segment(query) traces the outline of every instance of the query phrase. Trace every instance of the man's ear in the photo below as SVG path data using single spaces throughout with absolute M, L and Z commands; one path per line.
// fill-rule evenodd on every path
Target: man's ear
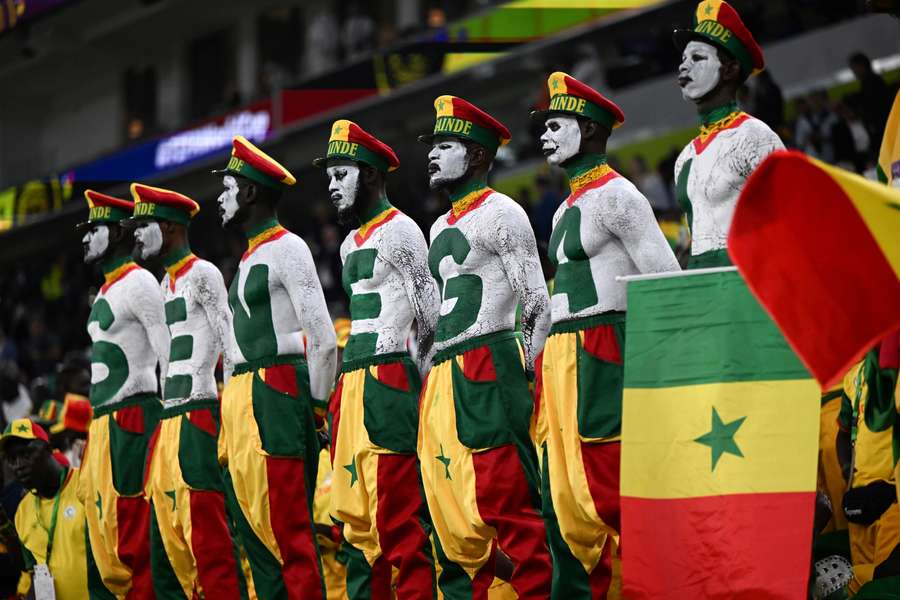
M 109 241 L 110 245 L 115 245 L 122 241 L 127 236 L 133 236 L 133 231 L 117 223 L 108 225 L 109 237 Z
M 741 66 L 739 61 L 729 56 L 728 56 L 723 60 L 721 61 L 720 74 L 720 78 L 723 83 L 734 83 L 738 88 L 742 82 L 741 75 Z
M 476 169 L 486 164 L 489 160 L 488 153 L 485 148 L 478 144 L 470 144 L 468 147 L 469 162 L 471 167 L 476 168 Z
M 257 200 L 259 196 L 259 190 L 256 183 L 248 180 L 244 187 L 244 203 L 250 205 L 254 204 Z
M 379 174 L 377 170 L 370 165 L 366 164 L 361 164 L 362 182 L 368 187 L 372 187 L 377 185 L 378 181 Z

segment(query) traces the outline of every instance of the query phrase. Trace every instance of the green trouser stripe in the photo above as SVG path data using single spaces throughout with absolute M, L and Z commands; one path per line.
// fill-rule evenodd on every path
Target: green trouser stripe
M 371 567 L 362 551 L 359 550 L 349 543 L 345 543 L 344 548 L 347 558 L 347 571 L 346 575 L 347 597 L 353 600 L 371 600 Z
M 86 522 L 84 528 L 86 551 L 87 580 L 88 586 L 89 600 L 116 600 L 115 595 L 110 592 L 104 585 L 95 561 L 93 554 Z
M 550 479 L 547 447 L 546 442 L 542 448 L 543 455 L 542 468 L 542 513 L 547 531 L 548 543 L 551 554 L 553 566 L 551 600 L 565 600 L 577 598 L 591 598 L 591 593 L 589 579 L 581 564 L 574 556 L 562 537 L 551 498 Z
M 154 592 L 159 600 L 188 600 L 167 555 L 159 527 L 154 505 L 151 501 L 150 506 L 150 561 Z
M 114 488 L 120 496 L 135 496 L 141 494 L 143 490 L 144 473 L 148 443 L 157 425 L 162 409 L 161 403 L 154 397 L 152 401 L 141 403 L 140 408 L 143 414 L 143 433 L 134 433 L 121 428 L 115 418 L 115 414 L 110 415 L 108 422 L 110 453 L 110 458 Z
M 592 439 L 611 437 L 620 434 L 622 412 L 624 365 L 606 361 L 597 357 L 587 350 L 579 339 L 576 346 L 577 390 L 577 414 L 578 430 L 580 435 Z M 625 341 L 625 322 L 623 313 L 618 321 L 604 326 L 612 330 L 619 348 L 624 355 Z
M 625 375 L 625 388 L 661 388 L 696 384 L 747 381 L 771 381 L 807 379 L 810 375 L 786 342 L 781 333 L 750 292 L 738 272 L 723 272 L 633 281 L 628 285 L 628 342 L 625 354 L 625 364 L 629 365 Z
M 264 544 L 259 539 L 246 519 L 237 500 L 231 479 L 230 472 L 224 469 L 226 502 L 240 539 L 249 561 L 254 588 L 258 597 L 272 600 L 289 599 L 282 575 L 281 565 L 275 556 L 271 554 Z
M 690 255 L 687 269 L 698 269 L 734 266 L 726 249 L 722 249 L 712 250 L 696 255 Z
M 217 437 L 201 429 L 192 423 L 187 414 L 176 417 L 182 419 L 179 436 L 178 460 L 184 481 L 192 489 L 222 492 L 222 481 L 221 468 L 217 460 Z M 211 412 L 218 433 L 220 426 L 220 417 L 218 407 L 206 409 Z
M 438 586 L 446 600 L 472 600 L 472 581 L 464 569 L 449 559 L 444 552 L 437 534 L 433 538 L 437 561 L 440 563 L 442 570 L 438 580 Z

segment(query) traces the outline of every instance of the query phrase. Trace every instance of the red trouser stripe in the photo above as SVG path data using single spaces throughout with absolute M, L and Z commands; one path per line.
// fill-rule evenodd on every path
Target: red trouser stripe
M 116 504 L 118 536 L 118 554 L 121 561 L 132 570 L 132 586 L 126 597 L 127 600 L 154 600 L 155 596 L 153 589 L 150 565 L 149 522 L 151 506 L 143 497 L 120 497 L 116 498 Z
M 423 550 L 428 541 L 426 533 L 421 524 L 422 501 L 415 455 L 382 454 L 378 456 L 378 503 L 376 522 L 382 554 L 373 567 L 373 592 L 375 584 L 375 570 L 379 563 L 398 566 L 399 572 L 398 596 L 405 599 L 420 598 L 424 600 L 431 600 L 434 583 L 432 564 Z M 390 582 L 381 588 L 388 594 L 384 598 L 390 598 Z M 373 593 L 372 600 L 379 600 Z
M 220 492 L 201 490 L 189 491 L 192 530 L 191 537 L 191 547 L 196 561 L 199 582 L 207 598 L 240 600 L 241 596 L 237 574 L 238 570 L 226 517 L 224 495 Z
M 581 443 L 582 459 L 590 493 L 593 499 L 596 511 L 605 524 L 619 533 L 621 516 L 619 483 L 620 479 L 620 464 L 621 442 L 611 442 L 609 443 Z M 605 599 L 612 579 L 611 539 L 607 538 L 600 561 L 589 575 L 589 580 L 593 598 Z
M 538 598 L 545 599 L 549 597 L 551 589 L 552 569 L 545 527 L 540 514 L 531 503 L 531 493 L 515 446 L 508 445 L 472 455 L 475 475 L 476 499 L 480 515 L 486 524 L 496 529 L 498 546 L 510 557 L 515 566 L 511 582 L 520 599 Z M 493 578 L 493 566 L 490 573 Z
M 305 471 L 303 459 L 281 458 L 267 456 L 266 462 L 271 524 L 281 554 L 283 579 L 290 599 L 319 598 L 324 593 L 319 564 L 308 506 L 305 485 Z

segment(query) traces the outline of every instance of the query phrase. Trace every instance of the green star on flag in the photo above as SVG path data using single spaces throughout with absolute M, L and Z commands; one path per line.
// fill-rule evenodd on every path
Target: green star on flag
M 444 106 L 444 101 L 442 100 L 441 99 L 438 103 L 438 109 L 442 111 Z
M 438 456 L 434 457 L 445 466 L 445 475 L 447 480 L 452 480 L 449 469 L 449 465 L 452 460 L 448 457 L 444 456 L 442 445 L 440 445 L 440 453 Z
M 357 469 L 355 463 L 355 459 L 348 464 L 343 466 L 344 470 L 345 469 L 350 473 L 351 477 L 350 488 L 358 481 Z
M 29 428 L 27 424 L 21 423 L 17 428 L 18 432 L 28 432 Z
M 734 438 L 735 434 L 747 417 L 742 417 L 725 424 L 714 407 L 712 409 L 712 417 L 711 430 L 693 441 L 711 447 L 711 470 L 714 471 L 721 456 L 725 453 L 732 454 L 739 457 L 744 457 Z

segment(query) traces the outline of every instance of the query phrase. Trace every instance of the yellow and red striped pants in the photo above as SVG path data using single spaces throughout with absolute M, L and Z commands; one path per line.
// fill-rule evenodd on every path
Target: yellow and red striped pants
M 156 595 L 161 599 L 188 599 L 202 597 L 240 600 L 245 586 L 240 568 L 239 553 L 234 544 L 226 510 L 221 466 L 217 462 L 217 438 L 219 427 L 219 402 L 214 399 L 204 402 L 192 401 L 182 406 L 166 409 L 150 443 L 147 466 L 145 492 L 152 505 L 150 536 L 151 544 L 151 564 Z
M 149 537 L 149 505 L 143 495 L 143 473 L 148 443 L 161 411 L 161 404 L 154 393 L 133 396 L 111 406 L 95 407 L 82 463 L 77 494 L 84 506 L 89 538 L 94 560 L 104 586 L 116 597 L 137 600 L 154 598 L 150 564 Z
M 300 600 L 324 598 L 321 566 L 312 521 L 312 504 L 315 487 L 319 448 L 315 427 L 306 361 L 299 357 L 277 357 L 268 361 L 239 365 L 224 390 L 221 407 L 221 426 L 218 443 L 218 461 L 227 468 L 224 474 L 226 499 L 242 545 L 250 565 L 249 589 L 260 598 Z

